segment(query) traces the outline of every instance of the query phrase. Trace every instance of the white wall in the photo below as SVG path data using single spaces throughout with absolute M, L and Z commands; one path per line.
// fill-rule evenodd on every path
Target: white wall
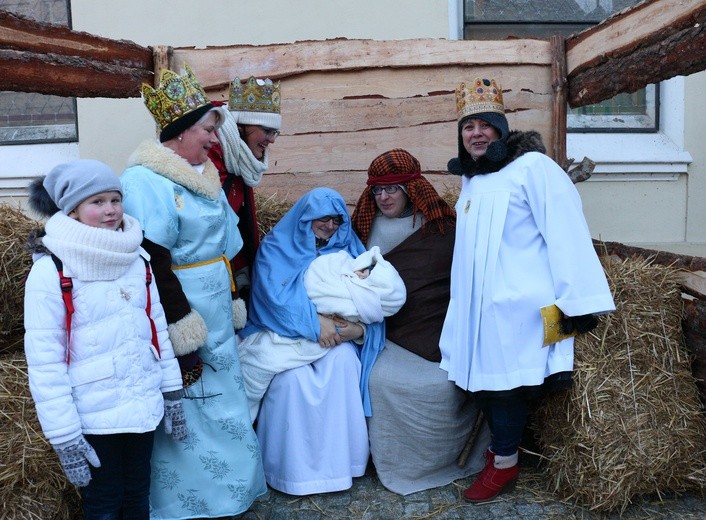
M 706 90 L 706 70 L 689 76 L 685 80 L 686 99 L 685 120 L 685 145 L 694 160 L 689 166 L 686 230 L 686 241 L 692 243 L 706 243 L 706 103 L 704 97 Z M 700 248 L 700 255 L 706 255 L 706 248 Z
M 657 249 L 698 256 L 706 256 L 706 143 L 705 139 L 706 105 L 703 101 L 703 94 L 706 90 L 706 70 L 686 77 L 670 80 L 672 85 L 678 85 L 675 96 L 683 94 L 683 108 L 677 116 L 678 123 L 673 136 L 676 147 L 683 150 L 681 154 L 654 146 L 631 147 L 622 156 L 633 155 L 635 160 L 656 155 L 662 164 L 652 164 L 649 173 L 596 174 L 593 179 L 579 185 L 589 226 L 594 237 L 609 241 L 616 241 L 653 249 Z M 670 117 L 677 100 L 672 103 L 668 100 L 661 105 L 662 123 Z M 685 173 L 680 172 L 683 167 L 669 159 L 681 155 L 680 161 L 687 160 Z M 632 165 L 622 164 L 624 170 Z

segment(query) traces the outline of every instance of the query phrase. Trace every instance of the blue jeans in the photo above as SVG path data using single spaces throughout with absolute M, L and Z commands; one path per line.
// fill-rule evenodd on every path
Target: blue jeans
M 527 419 L 528 410 L 527 401 L 521 397 L 514 398 L 494 398 L 484 399 L 479 403 L 487 421 L 491 432 L 491 449 L 496 455 L 507 456 L 512 455 L 517 451 L 522 440 L 523 433 Z
M 104 435 L 85 435 L 86 440 L 95 450 L 101 463 L 99 468 L 90 467 L 92 480 L 82 490 L 84 520 L 149 520 L 149 497 L 151 466 L 150 461 L 153 447 L 154 431 L 140 434 L 127 433 Z

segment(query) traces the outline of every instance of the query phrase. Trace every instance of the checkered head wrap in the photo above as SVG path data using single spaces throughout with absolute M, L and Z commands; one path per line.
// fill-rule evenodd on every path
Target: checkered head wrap
M 353 228 L 362 242 L 366 244 L 373 221 L 378 210 L 371 190 L 373 186 L 381 186 L 397 184 L 402 185 L 411 203 L 415 217 L 418 212 L 422 213 L 426 222 L 435 222 L 438 230 L 442 235 L 447 231 L 447 222 L 455 220 L 455 212 L 439 195 L 429 181 L 421 175 L 421 167 L 419 161 L 408 152 L 402 149 L 394 149 L 380 155 L 373 160 L 369 167 L 367 185 L 358 201 L 352 216 Z

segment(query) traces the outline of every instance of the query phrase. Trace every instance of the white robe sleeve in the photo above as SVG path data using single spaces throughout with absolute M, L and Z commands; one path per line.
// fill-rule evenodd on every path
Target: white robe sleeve
M 526 192 L 535 222 L 547 245 L 547 251 L 557 299 L 555 303 L 565 315 L 572 316 L 613 311 L 615 307 L 604 272 L 594 248 L 588 227 L 582 211 L 582 203 L 578 192 L 568 176 L 555 162 L 542 154 L 536 153 L 536 162 L 532 166 L 532 182 L 526 183 Z

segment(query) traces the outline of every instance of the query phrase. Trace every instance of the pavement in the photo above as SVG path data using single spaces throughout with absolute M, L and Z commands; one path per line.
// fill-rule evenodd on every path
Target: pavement
M 298 497 L 271 490 L 257 500 L 248 512 L 237 516 L 232 520 L 308 520 L 343 519 L 378 520 L 410 519 L 473 520 L 555 519 L 568 520 L 572 519 L 591 520 L 677 519 L 681 520 L 706 519 L 706 498 L 697 494 L 687 494 L 677 497 L 638 497 L 624 512 L 617 511 L 609 514 L 593 512 L 584 507 L 560 500 L 544 489 L 541 470 L 531 467 L 522 469 L 516 488 L 512 491 L 504 493 L 491 502 L 477 505 L 464 502 L 461 493 L 474 481 L 473 477 L 456 481 L 446 486 L 403 496 L 398 495 L 385 489 L 379 481 L 371 464 L 363 477 L 355 479 L 351 489 L 339 492 Z

